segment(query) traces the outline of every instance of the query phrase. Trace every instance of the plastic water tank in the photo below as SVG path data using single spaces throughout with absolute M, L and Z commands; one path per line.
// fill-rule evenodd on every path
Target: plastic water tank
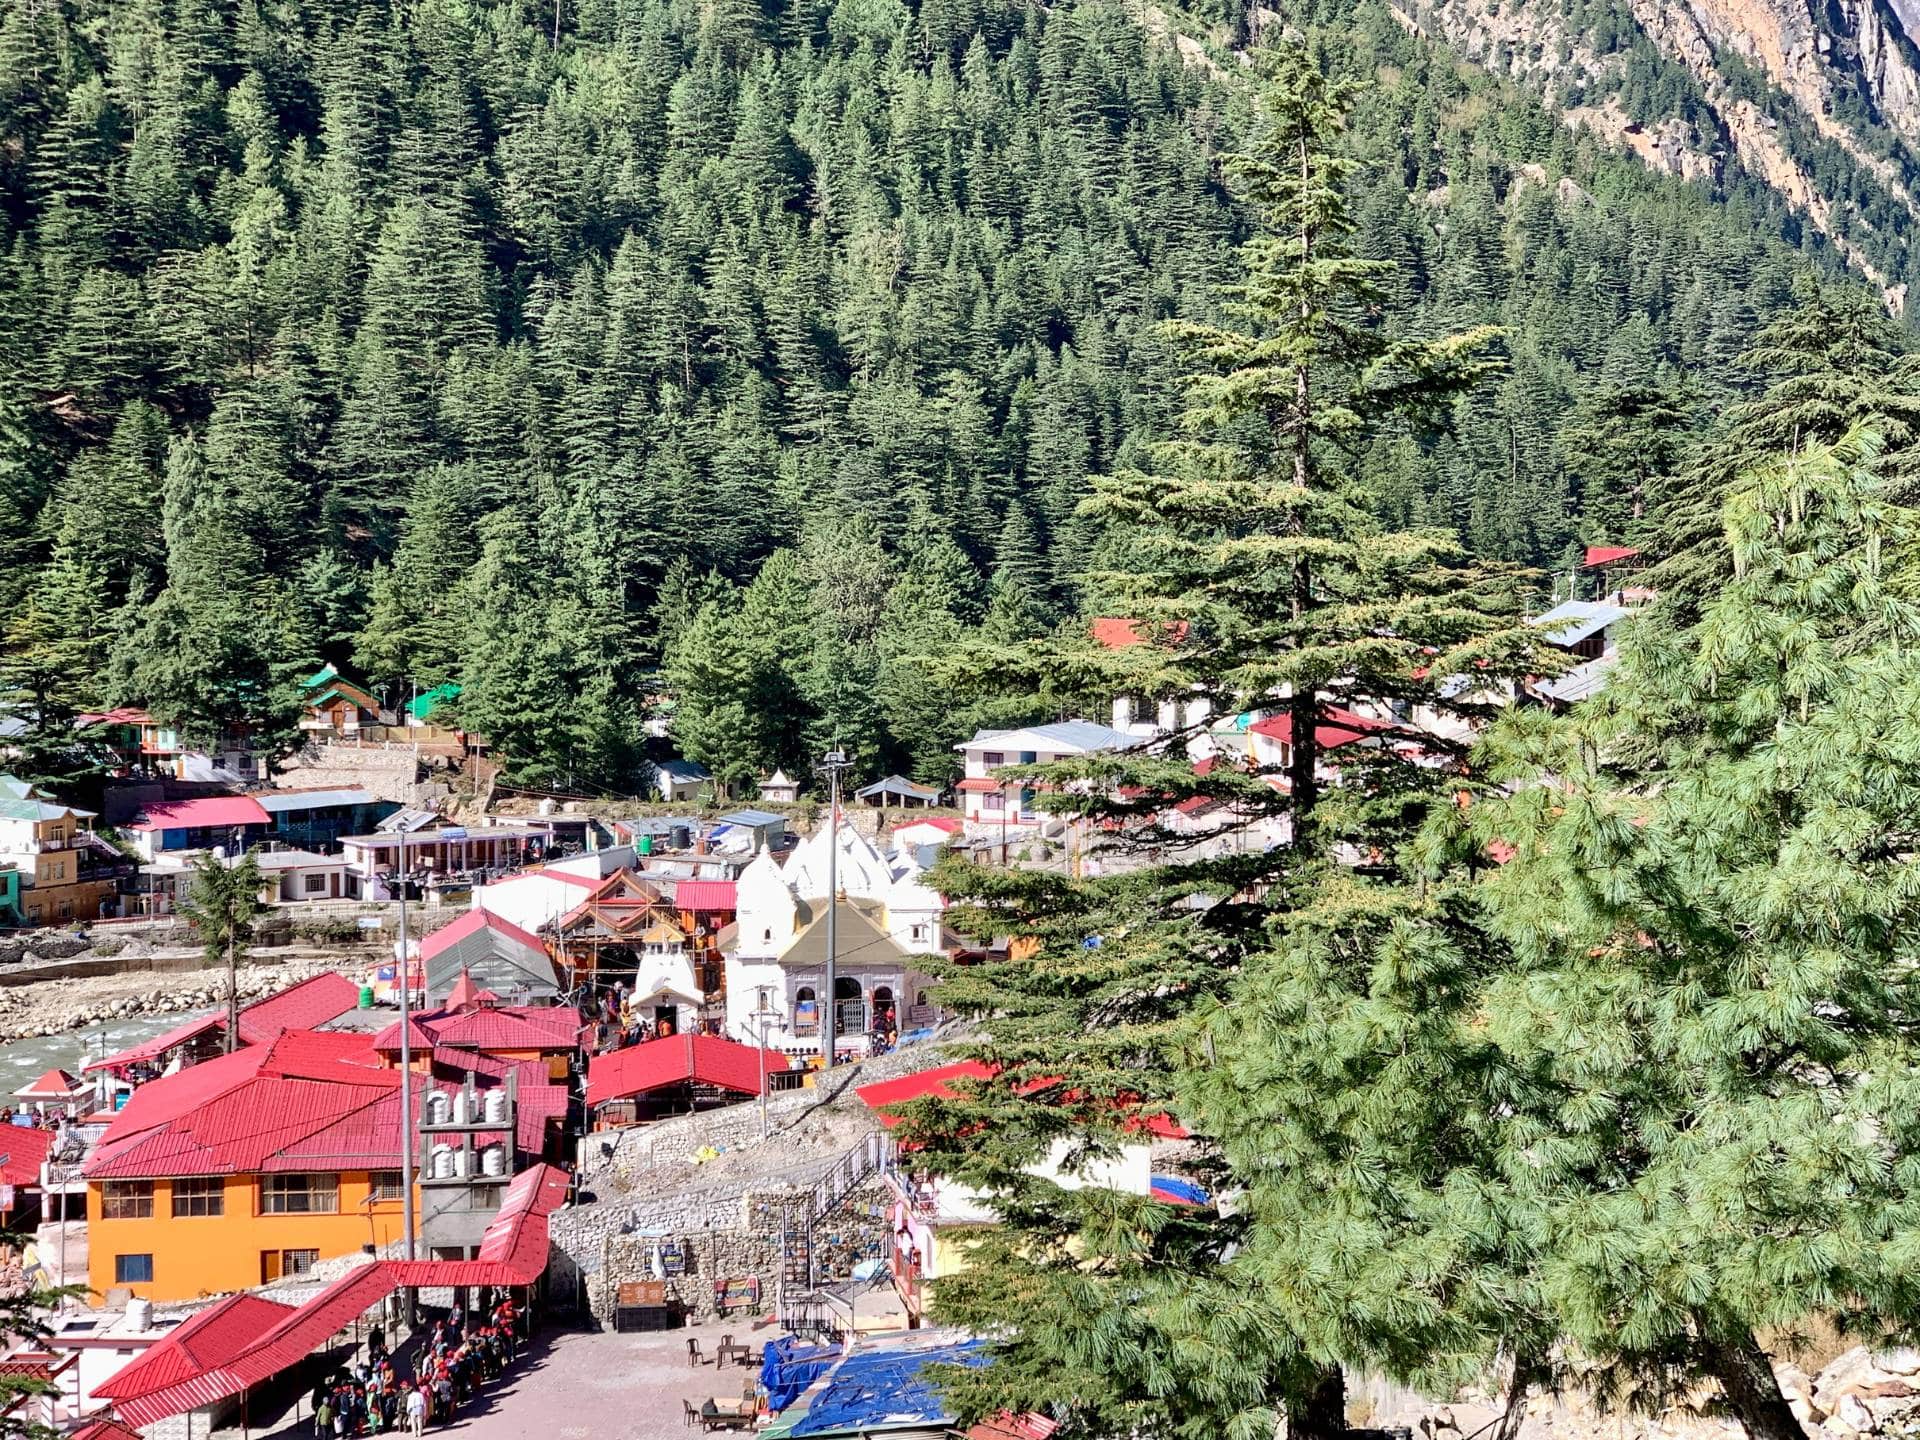
M 469 1155 L 467 1149 L 461 1148 L 452 1151 L 452 1175 L 465 1177 L 468 1173 Z
M 430 1125 L 443 1125 L 448 1123 L 451 1111 L 449 1098 L 444 1091 L 434 1090 L 429 1092 L 426 1098 L 426 1122 Z
M 129 1328 L 136 1331 L 144 1331 L 151 1328 L 153 1306 L 151 1300 L 138 1297 L 128 1299 L 126 1307 L 126 1319 Z
M 638 839 L 636 847 L 638 854 L 642 856 L 650 856 L 653 852 L 654 837 L 650 834 L 642 834 Z
M 484 1117 L 487 1123 L 501 1123 L 505 1121 L 507 1112 L 507 1098 L 504 1091 L 495 1089 L 486 1093 Z
M 436 1178 L 450 1177 L 453 1173 L 453 1152 L 450 1146 L 443 1144 L 434 1146 L 430 1158 L 431 1174 Z
M 484 1176 L 496 1177 L 505 1175 L 506 1165 L 504 1146 L 497 1144 L 486 1146 L 481 1155 L 481 1168 Z
M 691 844 L 691 828 L 685 824 L 674 824 L 670 826 L 669 837 L 670 846 L 677 850 L 687 850 Z
M 467 1097 L 464 1091 L 455 1091 L 451 1098 L 451 1123 L 458 1125 L 467 1123 Z

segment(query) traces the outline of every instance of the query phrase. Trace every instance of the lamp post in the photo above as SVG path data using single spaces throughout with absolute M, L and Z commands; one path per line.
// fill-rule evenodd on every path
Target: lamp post
M 836 981 L 837 939 L 837 864 L 840 781 L 842 773 L 851 766 L 845 752 L 836 748 L 826 752 L 819 767 L 828 777 L 830 797 L 828 829 L 828 884 L 826 928 L 825 993 L 825 1015 L 821 1030 L 822 1067 L 830 1069 L 836 1062 L 836 1035 L 838 1024 Z
M 401 1069 L 399 1096 L 401 1136 L 400 1167 L 403 1213 L 403 1258 L 411 1262 L 415 1257 L 415 1220 L 412 1178 L 414 1131 L 411 1103 L 410 988 L 410 960 L 408 949 L 407 886 L 406 864 L 407 832 L 402 828 L 398 833 L 398 857 L 396 868 L 399 884 L 399 953 L 396 974 L 400 989 Z
M 760 1137 L 763 1142 L 767 1140 L 769 1135 L 768 1102 L 769 1087 L 766 1056 L 767 1024 L 774 1014 L 768 1006 L 767 999 L 772 987 L 767 985 L 757 986 L 757 1008 L 752 1018 L 758 1022 L 758 1053 L 760 1085 Z

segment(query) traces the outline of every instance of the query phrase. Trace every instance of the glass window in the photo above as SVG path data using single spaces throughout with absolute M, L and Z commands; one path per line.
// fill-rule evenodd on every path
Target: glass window
M 291 1173 L 264 1176 L 261 1180 L 261 1213 L 336 1213 L 338 1209 L 337 1175 L 329 1173 Z
M 103 1187 L 102 1218 L 111 1220 L 153 1218 L 153 1182 L 149 1180 L 132 1181 L 107 1181 Z
M 290 1276 L 305 1275 L 311 1272 L 319 1258 L 317 1249 L 293 1249 L 281 1251 L 281 1276 Z
M 216 1217 L 224 1215 L 224 1182 L 222 1177 L 204 1177 L 178 1178 L 172 1182 L 172 1216 L 177 1217 Z
M 375 1201 L 400 1200 L 403 1196 L 401 1171 L 395 1169 L 370 1171 L 370 1198 Z
M 153 1278 L 152 1254 L 119 1254 L 115 1256 L 115 1283 L 122 1284 L 150 1283 Z
M 989 768 L 999 767 L 1006 763 L 1006 758 L 1004 752 L 988 751 L 983 753 L 983 764 Z
M 983 810 L 993 812 L 1002 811 L 1005 807 L 1005 796 L 1002 791 L 994 790 L 983 794 Z
M 323 893 L 327 887 L 327 876 L 320 874 L 309 874 L 303 877 L 304 893 L 311 894 Z

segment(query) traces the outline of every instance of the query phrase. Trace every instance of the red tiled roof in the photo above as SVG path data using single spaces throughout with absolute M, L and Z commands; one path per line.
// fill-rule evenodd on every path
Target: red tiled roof
M 966 1432 L 967 1440 L 1048 1440 L 1059 1428 L 1059 1422 L 1035 1412 L 1027 1412 L 1017 1415 L 1003 1409 L 990 1419 L 979 1422 Z
M 463 966 L 445 1001 L 446 1008 L 453 1010 L 462 1010 L 479 1005 L 478 988 L 473 980 L 470 970 Z
M 962 792 L 975 793 L 997 792 L 1003 789 L 1004 782 L 988 777 L 969 777 L 958 782 L 954 789 Z
M 666 1086 L 691 1082 L 707 1084 L 747 1094 L 759 1094 L 762 1062 L 768 1075 L 791 1069 L 789 1058 L 779 1051 L 761 1049 L 717 1036 L 681 1035 L 661 1038 L 592 1058 L 589 1072 L 588 1105 L 593 1106 L 642 1094 Z
M 1597 568 L 1623 560 L 1639 556 L 1641 552 L 1638 548 L 1619 546 L 1587 546 L 1585 552 L 1583 568 Z
M 544 945 L 536 936 L 490 911 L 472 908 L 459 918 L 422 939 L 419 945 L 421 961 L 430 961 L 458 942 L 484 930 L 493 930 L 544 955 Z
M 197 1313 L 127 1365 L 94 1387 L 95 1396 L 120 1402 L 147 1395 L 229 1361 L 296 1312 L 292 1307 L 248 1293 L 239 1293 Z
M 155 803 L 143 806 L 138 817 L 125 828 L 145 832 L 206 827 L 223 827 L 270 824 L 270 817 L 257 801 L 248 796 L 212 796 L 193 799 Z
M 50 1131 L 8 1125 L 0 1128 L 0 1183 L 21 1187 L 38 1185 L 42 1166 L 55 1138 Z
M 564 1172 L 541 1164 L 521 1173 L 509 1184 L 501 1209 L 483 1237 L 477 1259 L 469 1261 L 387 1261 L 358 1266 L 285 1317 L 236 1354 L 212 1364 L 197 1367 L 170 1384 L 118 1403 L 125 1423 L 145 1426 L 183 1411 L 209 1406 L 282 1372 L 311 1353 L 396 1288 L 527 1284 L 538 1278 L 546 1266 L 549 1246 L 548 1215 L 564 1201 L 568 1182 Z
M 1376 720 L 1339 707 L 1322 707 L 1320 720 L 1315 727 L 1315 739 L 1321 749 L 1330 749 L 1367 739 L 1395 728 L 1391 723 Z M 1283 712 L 1250 725 L 1249 732 L 1289 744 L 1292 736 L 1292 718 L 1290 713 Z
M 737 909 L 737 884 L 730 880 L 686 880 L 678 883 L 675 889 L 673 903 L 675 909 L 690 911 L 733 911 Z
M 957 1098 L 958 1094 L 952 1083 L 957 1080 L 983 1080 L 992 1078 L 996 1071 L 981 1061 L 967 1060 L 890 1080 L 856 1087 L 856 1093 L 869 1108 L 878 1111 L 881 1123 L 889 1129 L 901 1122 L 901 1117 L 884 1108 L 918 1099 L 930 1097 L 944 1099 Z
M 1133 618 L 1101 617 L 1093 620 L 1091 627 L 1094 640 L 1105 648 L 1116 650 L 1130 648 L 1147 642 L 1152 630 Z M 1190 629 L 1186 621 L 1173 621 L 1163 627 L 1162 632 L 1166 640 L 1176 645 L 1182 642 Z

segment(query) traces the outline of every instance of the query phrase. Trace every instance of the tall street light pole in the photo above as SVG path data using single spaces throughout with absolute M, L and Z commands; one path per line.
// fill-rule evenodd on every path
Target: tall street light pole
M 850 764 L 844 751 L 835 748 L 824 755 L 821 766 L 829 778 L 830 808 L 828 827 L 828 866 L 825 980 L 825 1015 L 821 1030 L 822 1067 L 830 1069 L 836 1061 L 836 1034 L 838 1026 L 836 979 L 837 943 L 837 857 L 841 774 Z
M 403 1258 L 411 1262 L 415 1257 L 415 1221 L 412 1173 L 413 1163 L 414 1128 L 411 1101 L 410 990 L 410 957 L 408 951 L 407 881 L 406 865 L 407 832 L 403 829 L 398 832 L 398 858 L 396 869 L 400 889 L 399 922 L 399 954 L 396 974 L 400 988 L 401 1064 L 400 1090 L 401 1162 L 400 1168 L 403 1211 Z

